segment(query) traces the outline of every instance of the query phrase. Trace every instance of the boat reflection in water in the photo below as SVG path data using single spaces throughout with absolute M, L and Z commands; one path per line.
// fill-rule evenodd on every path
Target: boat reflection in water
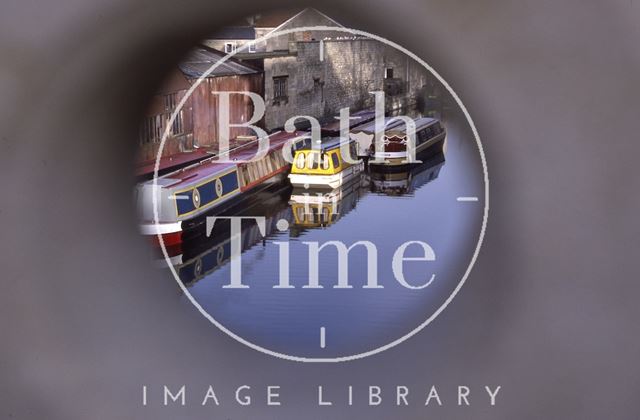
M 370 184 L 370 190 L 373 192 L 393 196 L 410 195 L 426 184 L 436 179 L 439 175 L 441 169 L 445 163 L 445 158 L 444 153 L 440 153 L 431 157 L 419 164 L 410 167 L 406 167 L 400 171 L 377 171 L 371 166 L 369 172 Z
M 424 161 L 420 164 L 406 167 L 398 171 L 369 171 L 360 174 L 334 190 L 320 189 L 293 188 L 286 183 L 274 185 L 260 192 L 248 196 L 234 207 L 215 216 L 252 216 L 265 218 L 265 236 L 260 230 L 255 220 L 251 218 L 242 221 L 241 252 L 245 253 L 253 248 L 268 246 L 268 242 L 281 233 L 277 228 L 277 222 L 283 219 L 290 223 L 288 234 L 291 238 L 296 238 L 313 229 L 328 229 L 355 209 L 358 202 L 368 194 L 394 196 L 411 195 L 423 186 L 437 178 L 445 161 L 443 153 Z M 188 287 L 226 265 L 231 258 L 231 240 L 230 223 L 228 219 L 221 218 L 216 221 L 209 236 L 199 235 L 183 242 L 180 248 L 170 256 L 171 262 L 183 283 Z
M 320 228 L 328 227 L 353 210 L 364 191 L 361 187 L 363 177 L 359 174 L 341 186 L 330 191 L 319 189 L 315 189 L 294 188 L 289 201 L 293 218 L 293 224 L 290 229 L 290 236 L 297 237 L 307 229 Z
M 209 236 L 200 236 L 189 241 L 185 241 L 182 246 L 182 253 L 171 258 L 171 262 L 183 283 L 189 286 L 228 263 L 231 256 L 231 235 L 229 219 L 217 219 Z M 265 235 L 263 236 L 255 219 L 249 218 L 242 221 L 241 242 L 241 249 L 243 253 L 257 245 L 264 245 L 266 240 L 277 231 L 276 225 L 279 220 L 283 219 L 291 223 L 292 219 L 291 210 L 288 205 L 288 200 L 292 188 L 286 184 L 282 184 L 252 195 L 232 209 L 217 216 L 252 216 L 265 218 Z
M 289 185 L 284 184 L 277 188 L 271 188 L 248 198 L 237 207 L 218 216 L 248 216 L 265 217 L 265 235 L 263 236 L 255 220 L 250 218 L 242 221 L 241 251 L 243 253 L 256 246 L 264 246 L 269 239 L 277 233 L 277 222 L 283 219 L 290 223 L 289 235 L 295 238 L 308 229 L 324 227 L 328 227 L 354 208 L 360 196 L 365 190 L 360 188 L 361 178 L 357 178 L 337 189 L 331 191 L 323 190 L 292 189 Z M 171 262 L 184 285 L 190 286 L 224 266 L 229 262 L 231 255 L 231 242 L 230 221 L 223 218 L 215 221 L 210 236 L 201 235 L 183 243 L 179 254 L 171 256 Z

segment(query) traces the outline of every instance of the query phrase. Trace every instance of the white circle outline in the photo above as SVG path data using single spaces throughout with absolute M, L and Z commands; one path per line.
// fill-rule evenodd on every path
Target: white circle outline
M 419 57 L 405 48 L 395 43 L 377 35 L 363 31 L 349 28 L 328 26 L 309 26 L 282 30 L 270 33 L 231 52 L 207 69 L 188 90 L 176 107 L 167 124 L 159 146 L 154 167 L 153 191 L 157 191 L 158 186 L 157 181 L 161 154 L 166 140 L 177 115 L 198 85 L 217 67 L 239 52 L 243 51 L 251 45 L 274 37 L 297 32 L 312 31 L 326 31 L 345 32 L 373 39 L 390 46 L 406 54 L 424 67 L 447 89 L 463 112 L 472 130 L 480 155 L 484 174 L 485 194 L 485 200 L 483 220 L 477 245 L 468 267 L 459 283 L 442 305 L 428 318 L 421 324 L 405 335 L 381 347 L 354 355 L 331 358 L 311 358 L 289 355 L 273 351 L 254 344 L 232 332 L 217 321 L 196 301 L 182 282 L 171 262 L 161 234 L 157 235 L 163 255 L 171 272 L 182 291 L 201 314 L 219 329 L 239 342 L 262 353 L 281 359 L 306 363 L 336 363 L 356 360 L 380 353 L 398 345 L 415 335 L 432 322 L 450 303 L 465 283 L 475 263 L 482 245 L 486 229 L 489 207 L 489 179 L 484 151 L 478 132 L 468 111 L 458 96 L 448 83 L 429 65 Z M 152 193 L 154 224 L 158 227 L 159 220 L 157 195 Z

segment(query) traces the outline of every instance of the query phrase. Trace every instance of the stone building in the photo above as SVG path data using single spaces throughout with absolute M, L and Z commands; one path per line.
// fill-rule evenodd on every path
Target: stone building
M 412 107 L 416 102 L 418 97 L 431 82 L 432 76 L 421 66 L 399 51 L 375 40 L 361 38 L 349 39 L 336 37 L 314 41 L 295 41 L 295 54 L 279 57 L 265 58 L 264 66 L 265 82 L 265 99 L 267 106 L 265 124 L 268 130 L 283 126 L 288 118 L 295 115 L 309 115 L 321 120 L 329 120 L 338 115 L 341 108 L 349 107 L 352 112 L 374 106 L 373 91 L 384 91 L 386 98 L 386 111 Z
M 256 40 L 256 31 L 254 27 L 250 26 L 228 26 L 230 27 L 225 27 L 215 33 L 210 37 L 203 41 L 203 45 L 227 53 L 232 53 L 248 44 L 246 50 L 247 53 L 255 53 L 255 44 L 250 41 Z
M 374 106 L 372 91 L 385 91 L 387 111 L 396 111 L 412 106 L 430 96 L 437 87 L 434 78 L 421 66 L 403 53 L 381 42 L 354 35 L 348 32 L 335 30 L 302 30 L 278 36 L 272 35 L 280 31 L 317 26 L 343 28 L 341 24 L 317 10 L 309 8 L 298 12 L 281 12 L 250 17 L 246 22 L 254 29 L 256 42 L 251 51 L 238 52 L 234 58 L 255 63 L 264 70 L 265 127 L 270 130 L 280 129 L 290 117 L 297 115 L 309 115 L 321 120 L 329 120 L 338 115 L 340 108 L 349 107 L 353 112 Z M 224 45 L 225 40 L 218 39 L 214 41 L 207 41 L 209 45 Z M 272 36 L 266 40 L 260 40 L 266 36 Z

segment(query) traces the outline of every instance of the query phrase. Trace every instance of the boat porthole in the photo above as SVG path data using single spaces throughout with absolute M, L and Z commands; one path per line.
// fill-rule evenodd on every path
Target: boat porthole
M 203 264 L 201 259 L 197 259 L 194 264 L 194 277 L 197 278 L 202 274 L 202 270 Z
M 223 193 L 223 186 L 221 181 L 219 177 L 215 182 L 215 190 L 218 197 L 221 197 Z
M 216 258 L 217 264 L 218 266 L 221 265 L 224 259 L 224 249 L 223 247 L 219 247 L 217 251 Z
M 192 197 L 193 204 L 196 209 L 200 207 L 201 203 L 201 199 L 200 194 L 197 188 L 196 188 L 193 190 Z

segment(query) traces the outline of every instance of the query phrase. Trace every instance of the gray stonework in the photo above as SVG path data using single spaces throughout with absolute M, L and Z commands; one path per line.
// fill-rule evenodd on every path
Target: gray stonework
M 359 38 L 352 39 L 334 39 L 319 41 L 297 41 L 289 56 L 273 58 L 266 58 L 264 63 L 266 112 L 265 119 L 266 128 L 271 130 L 282 127 L 288 118 L 298 115 L 309 115 L 321 120 L 328 120 L 339 114 L 339 110 L 344 107 L 349 107 L 352 112 L 374 106 L 372 91 L 384 90 L 386 94 L 387 111 L 414 105 L 420 96 L 430 95 L 438 84 L 429 72 L 409 57 L 394 48 L 375 40 Z M 274 77 L 287 76 L 287 97 L 280 99 L 274 98 Z M 387 73 L 387 69 L 392 69 L 392 75 Z M 322 61 L 320 56 L 323 49 Z
M 265 115 L 265 129 L 270 130 L 280 129 L 290 117 L 306 114 L 322 121 L 329 120 L 338 115 L 341 108 L 349 107 L 352 112 L 375 106 L 372 91 L 385 91 L 387 111 L 397 113 L 416 105 L 433 105 L 435 97 L 440 96 L 442 87 L 428 71 L 400 51 L 381 42 L 353 35 L 347 32 L 327 29 L 320 31 L 298 31 L 270 38 L 255 45 L 255 53 L 243 52 L 235 57 L 264 69 Z M 314 9 L 304 9 L 276 27 L 254 27 L 256 40 L 273 32 L 313 26 L 342 27 L 338 22 Z M 287 76 L 284 96 L 276 98 L 274 94 L 275 78 L 280 78 L 278 84 L 283 87 L 283 76 Z M 232 41 L 240 45 L 247 40 L 206 40 L 212 47 L 223 49 L 225 41 Z

